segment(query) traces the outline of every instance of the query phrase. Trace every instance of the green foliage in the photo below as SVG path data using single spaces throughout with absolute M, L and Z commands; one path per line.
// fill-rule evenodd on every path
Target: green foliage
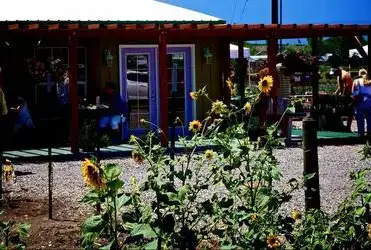
M 0 224 L 0 249 L 5 249 L 3 250 L 10 249 L 25 249 L 26 245 L 26 240 L 29 236 L 29 233 L 30 225 L 26 223 L 17 223 L 13 221 L 1 221 Z
M 371 194 L 366 176 L 368 170 L 363 170 L 352 175 L 355 184 L 353 192 L 341 205 L 335 215 L 328 215 L 320 211 L 309 211 L 301 215 L 299 211 L 294 210 L 291 216 L 283 213 L 282 209 L 291 198 L 294 191 L 302 188 L 306 180 L 311 179 L 313 175 L 304 176 L 302 180 L 291 179 L 283 189 L 279 189 L 274 184 L 280 180 L 281 174 L 273 151 L 281 142 L 275 137 L 279 123 L 266 127 L 264 133 L 256 140 L 252 140 L 250 131 L 254 118 L 249 111 L 211 100 L 204 89 L 197 91 L 197 95 L 210 100 L 213 106 L 206 119 L 200 122 L 202 126 L 191 128 L 194 132 L 191 138 L 180 137 L 179 141 L 185 149 L 185 153 L 177 155 L 172 159 L 160 144 L 156 133 L 150 131 L 143 140 L 132 136 L 130 140 L 135 147 L 135 159 L 138 163 L 147 162 L 147 178 L 139 182 L 133 176 L 127 188 L 123 188 L 124 184 L 120 179 L 121 167 L 111 164 L 100 166 L 102 179 L 105 183 L 103 188 L 91 190 L 83 199 L 84 203 L 101 206 L 100 213 L 87 218 L 82 227 L 83 238 L 82 247 L 88 249 L 248 249 L 284 248 L 291 249 L 357 249 L 370 247 L 371 225 L 369 226 Z M 261 93 L 249 88 L 246 92 L 253 111 L 255 103 L 259 103 Z M 209 149 L 200 153 L 196 151 L 207 142 L 214 145 L 214 150 Z

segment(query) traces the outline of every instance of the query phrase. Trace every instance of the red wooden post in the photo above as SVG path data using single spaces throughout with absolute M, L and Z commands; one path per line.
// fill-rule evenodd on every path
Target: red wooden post
M 168 142 L 167 138 L 168 134 L 168 93 L 167 70 L 167 42 L 166 33 L 162 32 L 159 37 L 159 47 L 158 51 L 159 65 L 159 78 L 160 82 L 159 84 L 160 106 L 160 129 L 164 132 L 161 135 L 161 145 L 168 147 Z
M 78 96 L 77 73 L 77 41 L 75 32 L 69 36 L 69 62 L 70 92 L 71 114 L 71 128 L 70 126 L 71 134 L 71 153 L 79 153 L 78 138 L 79 125 L 78 118 Z
M 268 41 L 268 64 L 270 75 L 272 75 L 274 82 L 272 90 L 273 104 L 273 112 L 276 116 L 277 112 L 277 91 L 279 87 L 279 82 L 276 65 L 278 48 L 277 43 L 278 42 L 277 38 L 273 37 L 271 37 Z

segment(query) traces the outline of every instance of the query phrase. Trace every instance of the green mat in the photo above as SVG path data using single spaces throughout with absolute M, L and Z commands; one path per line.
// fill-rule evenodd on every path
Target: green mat
M 357 133 L 341 132 L 323 131 L 318 131 L 317 134 L 317 138 L 321 139 L 325 139 L 340 138 L 338 139 L 345 138 L 354 138 L 358 137 L 358 135 Z M 292 132 L 292 136 L 298 137 L 303 135 L 303 131 L 298 129 L 293 129 Z

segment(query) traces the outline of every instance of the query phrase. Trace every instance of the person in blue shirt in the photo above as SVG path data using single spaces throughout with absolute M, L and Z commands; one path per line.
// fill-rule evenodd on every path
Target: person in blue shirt
M 109 109 L 108 113 L 100 118 L 100 128 L 105 130 L 108 126 L 113 130 L 116 135 L 116 139 L 119 138 L 121 134 L 120 129 L 120 125 L 126 121 L 127 107 L 120 94 L 115 91 L 115 85 L 110 82 L 106 84 L 105 90 L 103 94 L 100 99 L 102 104 L 107 105 Z
M 364 136 L 365 130 L 365 118 L 367 122 L 367 135 L 371 135 L 371 81 L 369 76 L 366 70 L 362 69 L 359 72 L 360 78 L 356 79 L 353 84 L 352 90 L 353 96 L 355 100 L 355 114 L 357 122 L 358 132 L 359 136 Z

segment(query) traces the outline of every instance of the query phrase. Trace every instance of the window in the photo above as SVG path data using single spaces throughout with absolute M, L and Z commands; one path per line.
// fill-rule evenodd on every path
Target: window
M 150 115 L 149 110 L 149 54 L 128 54 L 126 58 L 126 67 L 127 91 L 129 110 L 129 128 L 134 129 L 139 128 L 143 128 L 144 126 L 140 121 L 141 118 L 148 120 Z
M 48 62 L 50 60 L 60 59 L 63 65 L 68 69 L 69 63 L 69 52 L 68 47 L 41 47 L 35 49 L 34 56 L 39 60 L 44 63 Z M 79 96 L 85 97 L 87 94 L 87 71 L 86 64 L 87 66 L 86 57 L 86 49 L 82 47 L 77 47 L 77 64 L 78 62 L 77 76 Z M 35 103 L 40 103 L 46 94 L 46 82 L 40 82 L 35 88 Z
M 185 61 L 185 52 L 176 52 L 174 53 L 169 53 L 167 57 L 168 72 L 167 73 L 168 81 L 167 79 L 168 85 L 168 94 L 169 92 L 168 101 L 169 112 L 168 117 L 169 125 L 171 125 L 175 118 L 179 117 L 181 121 L 185 121 L 185 71 L 184 67 Z M 173 98 L 172 93 L 173 84 L 177 85 L 176 86 L 176 91 Z M 176 117 L 172 118 L 172 108 L 174 111 Z

